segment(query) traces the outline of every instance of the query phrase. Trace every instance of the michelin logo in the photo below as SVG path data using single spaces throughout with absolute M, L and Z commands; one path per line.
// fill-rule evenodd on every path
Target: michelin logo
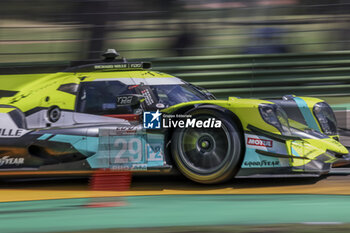
M 145 129 L 160 129 L 161 127 L 161 117 L 162 113 L 158 112 L 160 111 L 158 110 L 155 112 L 144 112 L 143 119 L 143 125 Z

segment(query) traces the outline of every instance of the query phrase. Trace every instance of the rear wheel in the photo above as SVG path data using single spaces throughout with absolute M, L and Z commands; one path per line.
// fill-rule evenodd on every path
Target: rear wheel
M 185 176 L 194 181 L 201 183 L 218 183 L 223 182 L 233 177 L 236 173 L 239 166 L 242 150 L 242 139 L 238 128 L 235 122 L 227 116 L 219 111 L 208 109 L 195 109 L 185 114 L 188 115 L 192 115 L 193 118 L 204 120 L 211 118 L 221 121 L 221 128 L 179 128 L 175 130 L 172 139 L 172 154 L 178 168 Z

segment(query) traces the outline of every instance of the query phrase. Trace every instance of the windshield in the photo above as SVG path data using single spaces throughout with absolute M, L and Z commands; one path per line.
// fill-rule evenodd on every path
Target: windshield
M 77 105 L 76 110 L 79 112 L 102 115 L 115 114 L 133 114 L 140 113 L 141 108 L 140 104 L 132 105 L 118 104 L 117 98 L 121 96 L 134 95 L 142 95 L 149 102 L 147 106 L 143 106 L 145 109 L 154 109 L 158 103 L 162 104 L 167 107 L 185 102 L 209 99 L 206 94 L 195 88 L 190 85 L 185 84 L 157 85 L 146 85 L 142 84 L 134 85 L 129 85 L 122 82 L 113 80 L 114 81 L 103 81 L 85 82 L 81 83 L 79 93 L 77 99 Z
M 77 100 L 77 111 L 79 112 L 102 115 L 107 114 L 129 114 L 134 113 L 134 111 L 137 107 L 123 105 L 119 106 L 117 103 L 117 97 L 120 96 L 130 94 L 135 94 L 135 90 L 129 88 L 129 86 L 119 81 L 100 81 L 96 82 L 87 82 L 81 83 L 80 90 Z
M 176 84 L 178 85 L 151 85 L 150 87 L 156 98 L 157 98 L 156 102 L 163 104 L 167 107 L 181 103 L 186 102 L 202 100 L 206 100 L 209 99 L 205 94 L 194 88 L 190 86 L 185 84 L 180 85 Z

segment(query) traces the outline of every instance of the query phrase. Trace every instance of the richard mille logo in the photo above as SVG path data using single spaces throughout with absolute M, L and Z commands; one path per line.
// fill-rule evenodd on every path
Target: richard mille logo
M 0 137 L 20 137 L 24 131 L 25 130 L 19 129 L 12 129 L 0 128 Z

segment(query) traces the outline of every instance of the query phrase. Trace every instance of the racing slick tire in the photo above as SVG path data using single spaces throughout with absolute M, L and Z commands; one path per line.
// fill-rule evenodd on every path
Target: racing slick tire
M 186 115 L 192 115 L 193 118 L 204 120 L 211 118 L 221 121 L 221 128 L 177 128 L 172 136 L 172 141 L 171 146 L 173 158 L 180 172 L 188 178 L 198 183 L 211 184 L 224 182 L 232 178 L 237 172 L 240 166 L 243 151 L 242 147 L 243 142 L 240 131 L 235 121 L 228 116 L 216 110 L 208 109 L 195 109 L 186 113 Z

